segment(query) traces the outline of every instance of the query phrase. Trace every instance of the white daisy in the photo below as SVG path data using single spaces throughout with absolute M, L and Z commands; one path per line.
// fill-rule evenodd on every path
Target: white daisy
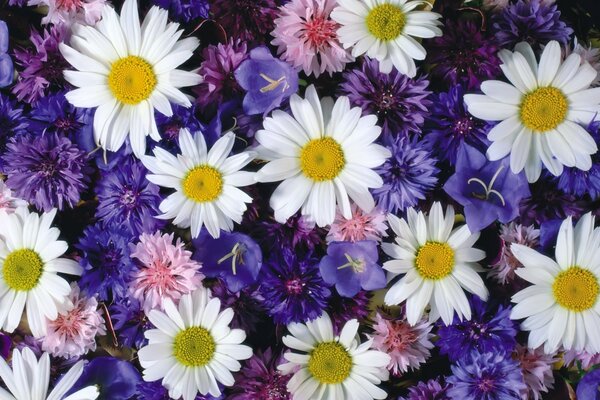
M 389 376 L 386 366 L 390 361 L 390 356 L 378 350 L 370 350 L 373 338 L 361 343 L 357 333 L 359 325 L 356 319 L 346 322 L 339 336 L 334 335 L 332 321 L 325 312 L 322 316 L 305 324 L 293 323 L 288 325 L 288 329 L 291 334 L 283 337 L 283 341 L 286 346 L 302 353 L 288 352 L 283 355 L 288 362 L 277 367 L 284 374 L 294 374 L 287 384 L 288 391 L 293 394 L 293 400 L 325 400 L 336 399 L 359 400 L 386 399 L 388 394 L 376 385 L 388 380 Z
M 259 151 L 262 158 L 269 161 L 256 175 L 256 179 L 261 182 L 283 181 L 275 190 L 270 200 L 277 221 L 283 223 L 301 208 L 302 214 L 313 220 L 320 226 L 331 224 L 336 216 L 336 203 L 346 219 L 352 218 L 349 196 L 364 212 L 370 212 L 374 207 L 374 200 L 368 188 L 380 188 L 383 184 L 382 178 L 372 169 L 383 164 L 392 154 L 384 147 L 374 143 L 382 129 L 376 125 L 377 117 L 373 115 L 361 117 L 362 110 L 357 107 L 351 109 L 348 97 L 339 97 L 334 105 L 331 98 L 319 99 L 313 85 L 307 87 L 305 100 L 294 94 L 290 99 L 291 115 L 277 109 L 264 122 L 264 129 L 257 132 L 256 139 L 260 144 Z
M 20 321 L 26 305 L 27 309 L 27 321 L 34 337 L 40 337 L 46 334 L 46 319 L 55 320 L 60 312 L 72 305 L 69 299 L 70 287 L 69 283 L 57 274 L 62 273 L 80 276 L 83 270 L 78 263 L 70 259 L 60 258 L 68 248 L 67 242 L 57 240 L 61 231 L 51 226 L 57 210 L 41 214 L 31 213 L 25 208 L 19 208 L 12 214 L 7 214 L 4 210 L 0 210 L 0 328 L 13 333 Z
M 561 63 L 561 49 L 557 41 L 551 41 L 544 49 L 538 65 L 531 46 L 524 42 L 518 44 L 513 52 L 503 50 L 498 53 L 503 63 L 501 67 L 510 84 L 495 80 L 485 81 L 480 85 L 484 95 L 470 94 L 464 96 L 469 112 L 478 118 L 490 121 L 502 121 L 488 132 L 488 139 L 493 142 L 488 149 L 487 155 L 490 160 L 499 160 L 510 153 L 510 168 L 516 174 L 524 169 L 529 182 L 536 182 L 541 173 L 542 163 L 554 176 L 559 176 L 565 166 L 589 170 L 592 164 L 590 155 L 597 152 L 596 142 L 580 124 L 589 124 L 600 110 L 600 88 L 588 89 L 598 73 L 586 62 L 582 64 L 579 54 L 571 54 Z
M 522 329 L 529 331 L 529 348 L 536 348 L 544 344 L 544 352 L 551 353 L 557 351 L 561 345 L 567 350 L 585 351 L 591 353 L 600 353 L 600 228 L 594 229 L 594 217 L 589 213 L 581 217 L 574 230 L 570 216 L 561 224 L 555 250 L 555 261 L 526 246 L 515 244 L 511 246 L 512 253 L 525 266 L 516 270 L 516 274 L 533 284 L 514 295 L 511 300 L 516 303 L 511 313 L 511 318 L 516 319 L 526 318 L 521 325 Z
M 454 311 L 460 319 L 471 319 L 470 305 L 463 289 L 475 294 L 485 301 L 488 296 L 488 291 L 478 273 L 484 271 L 476 262 L 485 258 L 485 251 L 471 247 L 479 237 L 479 233 L 471 233 L 467 225 L 463 225 L 453 230 L 455 213 L 451 206 L 447 207 L 445 217 L 440 203 L 435 201 L 427 218 L 421 211 L 417 213 L 412 207 L 407 210 L 407 220 L 388 214 L 388 221 L 396 236 L 395 243 L 382 243 L 382 250 L 393 259 L 384 263 L 383 268 L 389 271 L 388 281 L 400 274 L 405 275 L 389 289 L 385 296 L 385 304 L 396 305 L 406 301 L 407 321 L 414 326 L 421 318 L 427 305 L 431 307 L 430 320 L 437 320 L 440 316 L 446 325 L 452 324 Z
M 219 298 L 210 298 L 208 289 L 200 288 L 182 297 L 177 308 L 170 299 L 166 299 L 164 308 L 166 313 L 156 310 L 151 310 L 148 316 L 151 323 L 159 329 L 146 330 L 145 335 L 149 344 L 138 351 L 140 365 L 144 368 L 143 377 L 145 381 L 155 381 L 162 378 L 162 385 L 169 390 L 169 395 L 175 399 L 191 400 L 196 398 L 198 392 L 218 397 L 221 393 L 217 382 L 228 387 L 234 385 L 234 378 L 230 371 L 238 372 L 241 366 L 238 360 L 244 360 L 252 357 L 252 348 L 241 344 L 246 338 L 245 331 L 238 329 L 230 329 L 229 325 L 234 315 L 233 310 L 229 308 L 220 312 L 221 304 Z
M 235 141 L 236 136 L 230 132 L 221 137 L 208 152 L 204 137 L 201 132 L 197 132 L 193 137 L 187 129 L 181 129 L 179 136 L 179 146 L 182 152 L 176 157 L 157 146 L 153 150 L 155 157 L 143 156 L 141 161 L 152 174 L 147 175 L 148 180 L 160 186 L 177 190 L 161 203 L 159 207 L 163 214 L 158 217 L 166 220 L 174 218 L 173 223 L 183 228 L 191 227 L 192 237 L 197 237 L 204 224 L 212 237 L 218 238 L 221 230 L 232 231 L 234 222 L 240 223 L 247 204 L 253 200 L 237 187 L 254 184 L 254 173 L 239 170 L 255 159 L 255 152 L 243 152 L 229 157 Z
M 65 79 L 78 88 L 66 94 L 66 98 L 76 107 L 96 108 L 93 125 L 94 137 L 98 145 L 109 151 L 117 151 L 123 144 L 128 135 L 134 153 L 139 157 L 145 153 L 147 134 L 159 142 L 160 136 L 154 118 L 154 108 L 166 116 L 172 116 L 170 101 L 187 107 L 191 105 L 190 101 L 178 88 L 197 84 L 202 80 L 198 74 L 174 69 L 192 56 L 192 52 L 198 45 L 198 39 L 191 37 L 178 41 L 183 31 L 177 29 L 179 24 L 167 23 L 168 11 L 153 6 L 140 26 L 137 0 L 126 0 L 123 5 L 120 18 L 112 7 L 105 5 L 102 11 L 102 19 L 94 26 L 74 25 L 69 46 L 61 42 L 60 50 L 64 57 L 77 71 L 65 71 Z
M 51 392 L 47 395 L 50 376 L 50 358 L 48 353 L 43 353 L 38 362 L 31 348 L 24 347 L 22 351 L 14 348 L 12 358 L 12 370 L 4 359 L 0 357 L 0 377 L 8 392 L 0 386 L 0 399 L 5 400 L 94 400 L 100 395 L 96 386 L 89 386 L 64 397 L 67 392 L 71 389 L 83 372 L 84 362 L 82 359 L 73 365 L 55 386 Z
M 417 0 L 338 0 L 338 5 L 331 13 L 331 18 L 343 26 L 338 31 L 338 36 L 345 49 L 352 47 L 352 56 L 357 57 L 364 54 L 379 61 L 380 71 L 384 73 L 389 73 L 393 66 L 399 71 L 411 77 L 416 76 L 416 66 L 414 60 L 424 60 L 427 52 L 422 45 L 412 37 L 423 38 L 431 38 L 442 35 L 440 19 L 442 15 L 428 11 L 414 11 L 426 2 Z

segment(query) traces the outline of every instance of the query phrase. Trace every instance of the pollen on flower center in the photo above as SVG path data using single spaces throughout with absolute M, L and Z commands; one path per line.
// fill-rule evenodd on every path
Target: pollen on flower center
M 42 274 L 44 265 L 42 260 L 36 252 L 30 249 L 21 249 L 12 252 L 7 256 L 2 267 L 3 277 L 6 284 L 9 288 L 18 291 L 28 291 L 36 287 Z
M 428 242 L 418 249 L 415 261 L 415 267 L 421 276 L 426 279 L 438 280 L 443 278 L 450 274 L 454 267 L 454 252 L 450 246 L 446 243 Z
M 325 384 L 338 384 L 344 382 L 351 372 L 353 364 L 352 358 L 346 349 L 339 342 L 324 342 L 318 344 L 311 353 L 308 363 L 308 369 L 314 378 Z
M 221 194 L 223 187 L 223 181 L 222 174 L 216 169 L 207 165 L 201 165 L 191 169 L 183 180 L 182 184 L 184 193 L 187 197 L 196 201 L 197 202 L 208 202 L 213 201 Z
M 325 137 L 320 139 L 314 139 L 308 142 L 301 150 L 300 159 L 301 169 L 305 176 L 319 182 L 332 180 L 337 177 L 344 167 L 346 162 L 342 148 L 335 140 L 330 137 Z
M 386 3 L 377 6 L 372 9 L 367 16 L 366 21 L 367 28 L 372 35 L 381 40 L 388 41 L 392 40 L 398 37 L 402 32 L 406 23 L 406 18 L 401 8 L 393 4 Z
M 181 331 L 175 336 L 173 348 L 174 357 L 182 364 L 189 367 L 197 367 L 207 365 L 213 358 L 216 349 L 216 345 L 214 339 L 209 331 L 203 327 L 194 326 Z
M 115 98 L 122 103 L 133 105 L 137 104 L 149 98 L 155 88 L 157 81 L 152 65 L 144 59 L 137 56 L 129 56 L 115 61 L 112 65 L 108 77 L 108 84 L 111 91 Z
M 568 108 L 568 102 L 566 97 L 559 89 L 552 87 L 541 87 L 529 93 L 524 96 L 520 106 L 520 119 L 525 126 L 535 132 L 542 133 L 554 129 L 566 119 Z
M 305 35 L 308 42 L 314 47 L 318 48 L 326 44 L 331 40 L 336 38 L 336 31 L 339 26 L 335 21 L 320 16 L 307 20 L 304 25 Z
M 563 307 L 576 312 L 582 312 L 594 306 L 597 300 L 600 290 L 600 286 L 596 277 L 591 271 L 575 266 L 561 272 L 556 278 L 552 287 L 554 297 L 557 303 Z

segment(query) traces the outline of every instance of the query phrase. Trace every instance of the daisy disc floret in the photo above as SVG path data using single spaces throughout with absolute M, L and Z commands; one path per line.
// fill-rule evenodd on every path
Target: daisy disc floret
M 600 353 L 600 338 L 597 333 L 600 328 L 600 247 L 600 228 L 594 229 L 594 217 L 588 212 L 578 222 L 574 229 L 571 217 L 563 221 L 560 227 L 556 244 L 555 257 L 556 261 L 526 246 L 512 243 L 511 250 L 514 255 L 524 266 L 514 272 L 532 285 L 513 295 L 512 300 L 516 304 L 511 314 L 512 320 L 525 318 L 520 327 L 529 332 L 528 346 L 534 349 L 544 344 L 545 353 L 556 352 L 561 345 L 567 350 L 587 351 L 591 353 Z
M 478 296 L 485 301 L 488 296 L 488 291 L 478 273 L 484 270 L 476 263 L 485 257 L 485 251 L 471 247 L 479 237 L 479 233 L 472 233 L 466 224 L 453 230 L 454 220 L 454 209 L 449 205 L 444 216 L 441 204 L 437 202 L 432 206 L 428 217 L 412 208 L 407 209 L 407 219 L 401 219 L 391 214 L 388 217 L 389 224 L 396 236 L 395 243 L 382 243 L 382 250 L 393 259 L 384 263 L 383 268 L 389 271 L 388 280 L 398 275 L 403 275 L 385 294 L 385 304 L 396 305 L 406 301 L 406 313 L 408 322 L 413 326 L 418 323 L 428 305 L 431 307 L 430 320 L 436 321 L 440 316 L 446 325 L 452 324 L 455 311 L 460 320 L 471 318 L 471 309 L 463 289 Z
M 489 121 L 502 121 L 488 132 L 488 138 L 492 143 L 487 151 L 488 158 L 493 161 L 501 159 L 510 154 L 510 168 L 516 174 L 524 169 L 529 182 L 538 181 L 543 164 L 554 176 L 560 176 L 565 165 L 587 171 L 592 167 L 591 155 L 597 152 L 597 146 L 593 138 L 580 124 L 589 124 L 600 110 L 600 88 L 589 88 L 597 75 L 596 70 L 586 62 L 582 63 L 579 54 L 571 54 L 563 62 L 560 45 L 555 41 L 550 41 L 543 51 L 539 63 L 530 45 L 524 42 L 517 44 L 514 53 L 504 49 L 498 54 L 503 63 L 501 68 L 510 83 L 494 80 L 485 81 L 480 85 L 484 95 L 469 94 L 464 97 L 470 113 L 478 118 Z
M 171 398 L 189 400 L 195 399 L 198 393 L 218 397 L 221 393 L 218 383 L 228 387 L 234 385 L 234 378 L 230 371 L 238 372 L 241 366 L 238 360 L 244 360 L 252 357 L 252 348 L 241 344 L 247 336 L 243 330 L 228 328 L 235 313 L 230 308 L 220 311 L 221 303 L 218 298 L 211 298 L 207 289 L 200 288 L 182 297 L 177 308 L 170 299 L 165 300 L 164 305 L 165 312 L 151 310 L 147 317 L 157 329 L 146 330 L 145 334 L 149 344 L 138 351 L 140 365 L 144 368 L 143 377 L 146 382 L 155 381 L 162 378 L 162 385 L 168 389 Z
M 57 240 L 60 233 L 59 229 L 50 227 L 56 214 L 55 209 L 48 213 L 39 214 L 30 212 L 25 208 L 19 208 L 12 214 L 7 214 L 4 210 L 0 210 L 0 328 L 10 333 L 16 329 L 26 308 L 29 327 L 34 337 L 38 338 L 46 334 L 46 318 L 52 321 L 58 317 L 59 311 L 63 311 L 70 305 L 69 296 L 71 289 L 69 283 L 57 273 L 81 276 L 82 269 L 76 261 L 60 257 L 65 253 L 68 247 L 66 242 Z
M 141 25 L 139 20 L 137 0 L 125 0 L 120 17 L 112 7 L 106 6 L 102 8 L 102 19 L 95 26 L 75 25 L 69 45 L 60 43 L 60 52 L 76 70 L 64 72 L 66 80 L 78 88 L 66 94 L 67 99 L 76 107 L 95 108 L 93 128 L 96 143 L 108 151 L 118 151 L 128 136 L 135 155 L 141 157 L 145 152 L 147 134 L 157 141 L 161 139 L 154 118 L 155 109 L 167 117 L 173 114 L 170 102 L 189 107 L 192 103 L 178 88 L 199 84 L 202 78 L 197 74 L 175 68 L 191 57 L 193 51 L 198 45 L 198 39 L 190 37 L 178 41 L 183 31 L 178 29 L 178 24 L 167 22 L 168 12 L 158 7 L 152 7 Z
M 319 99 L 315 88 L 311 85 L 307 88 L 305 100 L 294 94 L 290 100 L 292 115 L 279 110 L 264 120 L 264 129 L 257 132 L 256 139 L 260 145 L 259 149 L 260 157 L 269 161 L 255 176 L 259 182 L 283 181 L 274 192 L 270 200 L 277 221 L 283 223 L 300 209 L 302 214 L 315 221 L 319 227 L 333 223 L 336 213 L 336 204 L 346 219 L 353 218 L 349 198 L 368 214 L 374 207 L 374 200 L 368 189 L 381 187 L 384 181 L 372 170 L 384 163 L 391 154 L 384 146 L 373 143 L 381 133 L 381 128 L 376 125 L 377 117 L 372 115 L 361 117 L 361 108 L 350 108 L 348 97 L 339 97 L 335 103 L 329 98 Z
M 142 161 L 151 174 L 147 175 L 148 180 L 160 186 L 175 189 L 175 193 L 171 194 L 158 207 L 164 213 L 157 218 L 174 219 L 172 223 L 182 228 L 191 227 L 192 238 L 198 237 L 202 226 L 205 226 L 212 237 L 219 238 L 220 230 L 233 231 L 233 221 L 240 223 L 247 204 L 253 200 L 237 187 L 254 184 L 254 173 L 239 171 L 254 159 L 256 153 L 248 151 L 229 156 L 234 144 L 236 136 L 230 132 L 223 136 L 208 150 L 202 133 L 198 132 L 192 136 L 187 129 L 181 129 L 179 136 L 179 145 L 181 152 L 177 157 L 159 147 L 154 148 L 154 157 L 144 156 Z

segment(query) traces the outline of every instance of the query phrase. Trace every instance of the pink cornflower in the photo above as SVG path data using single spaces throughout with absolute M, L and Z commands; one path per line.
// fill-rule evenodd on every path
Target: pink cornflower
M 132 249 L 131 257 L 139 260 L 140 267 L 132 273 L 132 280 L 130 284 L 130 291 L 133 297 L 139 301 L 146 313 L 153 309 L 163 309 L 163 301 L 168 298 L 176 303 L 183 295 L 191 292 L 200 286 L 204 276 L 198 271 L 202 266 L 191 258 L 192 253 L 184 249 L 184 245 L 179 238 L 173 245 L 174 234 L 162 234 L 157 232 L 151 235 L 145 233 L 140 236 L 140 242 L 135 245 L 130 245 Z
M 435 346 L 431 343 L 431 339 L 434 335 L 431 333 L 432 325 L 424 318 L 414 326 L 410 326 L 407 320 L 391 320 L 383 317 L 377 312 L 375 321 L 372 347 L 391 356 L 391 361 L 387 367 L 393 374 L 397 376 L 408 371 L 409 368 L 414 369 L 418 369 L 420 364 L 424 363 L 430 355 L 430 350 Z
M 42 24 L 52 24 L 57 25 L 62 24 L 67 26 L 71 26 L 75 23 L 79 23 L 87 25 L 93 25 L 100 20 L 102 11 L 106 0 L 30 0 L 27 5 L 42 5 L 48 7 L 48 14 L 42 20 Z
M 381 241 L 381 238 L 387 236 L 386 231 L 387 227 L 385 214 L 379 209 L 375 208 L 370 212 L 366 213 L 360 209 L 354 202 L 351 206 L 352 214 L 352 219 L 345 219 L 338 209 L 334 222 L 331 225 L 328 234 L 326 238 L 328 243 L 335 241 L 349 241 L 354 242 L 364 240 L 368 240 Z
M 591 353 L 584 351 L 569 350 L 563 353 L 563 358 L 564 362 L 567 367 L 570 367 L 574 365 L 578 362 L 581 362 L 581 367 L 583 370 L 587 370 L 593 366 L 600 363 L 600 353 Z
M 81 296 L 79 287 L 74 283 L 72 283 L 69 298 L 72 305 L 64 311 L 60 312 L 55 320 L 51 321 L 47 320 L 47 333 L 42 342 L 42 350 L 50 353 L 54 356 L 66 358 L 78 357 L 96 349 L 96 344 L 95 337 L 106 333 L 104 325 L 105 321 L 97 310 L 98 303 L 95 297 L 89 297 Z
M 286 62 L 290 62 L 295 68 L 302 68 L 307 75 L 313 74 L 317 77 L 326 71 L 330 74 L 343 70 L 345 64 L 354 60 L 349 51 L 342 48 L 337 35 L 339 24 L 330 18 L 330 13 L 336 5 L 336 0 L 293 0 L 280 8 L 280 15 L 275 21 L 275 28 L 271 34 L 275 38 L 271 43 L 278 46 L 278 52 Z
M 538 400 L 542 398 L 541 392 L 547 393 L 549 389 L 553 389 L 554 377 L 551 366 L 559 360 L 555 354 L 545 354 L 542 348 L 533 350 L 521 345 L 517 345 L 515 358 L 519 361 L 522 369 L 524 381 L 527 387 L 526 392 L 522 393 L 523 399 L 529 399 Z
M 493 278 L 501 284 L 505 284 L 511 282 L 515 277 L 515 269 L 523 266 L 512 253 L 510 249 L 510 245 L 515 243 L 534 248 L 539 245 L 539 241 L 540 231 L 532 226 L 525 226 L 511 222 L 510 224 L 502 226 L 500 236 L 502 243 L 502 250 L 496 262 L 491 265 L 491 269 L 488 273 L 488 277 Z
M 5 185 L 4 181 L 0 180 L 0 209 L 1 209 L 8 213 L 12 213 L 19 207 L 27 207 L 27 202 L 19 198 L 14 197 L 12 191 Z

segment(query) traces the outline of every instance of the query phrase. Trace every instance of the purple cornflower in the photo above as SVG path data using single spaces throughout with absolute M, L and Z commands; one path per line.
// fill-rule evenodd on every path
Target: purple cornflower
M 142 382 L 142 378 L 139 372 L 134 365 L 127 361 L 111 357 L 97 357 L 84 367 L 84 371 L 68 393 L 72 393 L 85 387 L 95 385 L 98 389 L 100 393 L 98 399 L 127 400 L 131 398 L 135 393 L 137 385 Z
M 6 359 L 9 357 L 10 351 L 12 347 L 12 341 L 11 336 L 0 332 L 0 358 Z
M 517 361 L 511 359 L 510 355 L 499 353 L 479 353 L 475 351 L 465 355 L 462 360 L 451 366 L 453 375 L 445 379 L 449 385 L 448 394 L 451 400 L 517 400 L 521 399 L 521 391 L 526 390 L 521 369 Z
M 556 219 L 562 220 L 569 216 L 579 217 L 583 212 L 582 205 L 578 202 L 576 197 L 565 193 L 556 186 L 555 178 L 543 175 L 540 179 L 534 183 L 530 185 L 531 196 L 522 200 L 520 204 L 520 223 L 528 225 L 537 224 L 539 225 L 546 221 Z
M 415 138 L 411 139 L 403 138 L 387 146 L 393 156 L 386 160 L 384 164 L 375 170 L 383 180 L 383 186 L 377 189 L 373 189 L 372 193 L 378 206 L 385 211 L 395 214 L 407 208 L 415 205 L 421 200 L 425 199 L 425 194 L 434 188 L 438 180 L 437 175 L 439 170 L 436 166 L 436 160 L 431 155 L 429 149 Z
M 171 400 L 172 398 L 169 394 L 168 389 L 165 388 L 160 380 L 152 382 L 148 382 L 142 381 L 137 384 L 135 397 L 132 399 L 139 400 Z M 220 400 L 224 399 L 224 394 L 218 397 L 214 397 L 209 394 L 205 395 L 198 394 L 193 400 Z
M 427 129 L 423 139 L 429 146 L 440 160 L 447 160 L 451 165 L 455 165 L 458 150 L 463 143 L 469 144 L 484 154 L 490 143 L 487 138 L 488 124 L 482 120 L 476 119 L 467 112 L 463 97 L 465 93 L 462 85 L 455 85 L 447 92 L 438 93 L 432 97 L 433 101 L 430 114 L 426 124 Z
M 236 383 L 228 400 L 254 400 L 258 399 L 269 400 L 292 400 L 291 394 L 288 391 L 286 385 L 290 378 L 290 375 L 283 375 L 277 370 L 277 366 L 283 362 L 283 358 L 280 355 L 276 356 L 271 348 L 267 348 L 264 352 L 256 352 L 253 357 L 246 361 L 244 366 L 236 376 Z
M 143 164 L 132 157 L 128 157 L 112 169 L 103 172 L 96 188 L 98 200 L 98 206 L 96 212 L 96 218 L 107 224 L 121 224 L 129 230 L 136 237 L 143 233 L 152 233 L 166 225 L 164 221 L 156 218 L 160 213 L 158 206 L 162 199 L 159 193 L 159 187 L 145 179 L 147 171 Z
M 203 126 L 196 116 L 197 106 L 194 102 L 190 107 L 186 107 L 173 103 L 171 106 L 173 113 L 170 117 L 165 116 L 159 112 L 154 113 L 158 129 L 164 139 L 175 145 L 178 143 L 179 133 L 182 128 L 186 128 L 191 132 L 203 131 Z
M 208 0 L 153 0 L 153 3 L 158 6 L 168 10 L 171 18 L 178 22 L 187 23 L 197 19 L 204 19 L 209 18 L 209 12 L 210 6 Z
M 236 293 L 229 291 L 224 281 L 220 279 L 216 279 L 214 284 L 209 286 L 214 297 L 218 297 L 221 301 L 221 309 L 230 308 L 234 310 L 234 316 L 231 323 L 231 327 L 242 329 L 248 334 L 258 331 L 260 322 L 268 319 L 264 308 L 261 302 L 262 298 L 255 286 L 244 289 Z M 204 282 L 206 284 L 209 279 L 208 277 Z
M 498 161 L 488 161 L 486 156 L 473 147 L 464 144 L 460 147 L 456 164 L 456 172 L 448 179 L 443 188 L 452 198 L 464 207 L 466 222 L 472 233 L 480 231 L 497 220 L 503 223 L 508 223 L 518 216 L 520 200 L 530 195 L 528 183 L 523 173 L 516 175 L 511 172 L 508 157 Z
M 339 94 L 348 96 L 351 104 L 362 108 L 364 115 L 372 114 L 377 115 L 379 124 L 383 129 L 384 136 L 391 137 L 406 135 L 410 133 L 419 132 L 425 120 L 431 101 L 427 98 L 431 92 L 427 90 L 429 82 L 424 77 L 420 77 L 412 79 L 394 69 L 388 74 L 380 73 L 378 61 L 373 59 L 365 59 L 362 66 L 344 73 L 344 81 L 340 86 Z
M 386 279 L 385 274 L 382 268 L 378 263 L 378 247 L 376 241 L 365 240 L 354 242 L 333 242 L 328 245 L 327 251 L 327 255 L 322 258 L 319 267 L 323 280 L 330 285 L 335 285 L 337 292 L 341 295 L 347 297 L 354 297 L 361 289 L 368 290 L 376 290 L 385 287 L 386 283 Z
M 7 23 L 1 20 L 0 21 L 0 88 L 7 87 L 12 83 L 14 76 L 14 66 L 11 58 L 8 53 L 9 39 L 9 33 Z
M 481 300 L 476 296 L 472 296 L 470 303 L 472 312 L 471 320 L 461 320 L 456 317 L 450 326 L 439 325 L 438 333 L 439 339 L 436 344 L 440 349 L 441 354 L 447 354 L 450 360 L 454 362 L 462 358 L 473 350 L 483 353 L 511 353 L 515 347 L 517 330 L 514 323 L 510 318 L 510 308 L 501 305 L 496 308 L 489 305 Z
M 87 187 L 90 169 L 87 165 L 87 155 L 68 139 L 57 134 L 46 134 L 39 136 L 33 136 L 26 134 L 15 138 L 6 145 L 6 151 L 2 158 L 3 164 L 3 172 L 8 175 L 6 183 L 17 195 L 32 204 L 37 208 L 44 211 L 49 211 L 53 208 L 63 209 L 67 207 L 73 207 L 79 202 L 81 194 Z
M 10 139 L 27 132 L 27 129 L 29 125 L 29 121 L 23 114 L 23 109 L 19 104 L 3 93 L 0 93 L 0 153 L 3 153 L 5 148 L 6 142 Z
M 459 21 L 446 21 L 444 28 L 444 35 L 430 40 L 428 48 L 428 62 L 432 65 L 431 74 L 445 84 L 450 85 L 462 84 L 469 90 L 477 89 L 482 81 L 496 78 L 500 73 L 500 60 L 496 55 L 499 49 L 494 40 L 484 36 L 477 25 L 472 21 L 457 20 Z
M 115 299 L 109 308 L 111 319 L 120 345 L 127 347 L 134 347 L 138 349 L 147 344 L 147 340 L 144 336 L 144 331 L 152 328 L 152 325 L 147 318 L 141 304 L 134 297 L 125 297 Z
M 326 233 L 324 229 L 317 227 L 314 221 L 309 221 L 298 213 L 291 217 L 283 224 L 276 221 L 268 215 L 266 221 L 262 221 L 256 224 L 254 237 L 259 238 L 261 244 L 266 249 L 271 249 L 274 247 L 289 247 L 297 250 L 300 249 L 312 251 L 323 242 L 323 238 Z
M 32 30 L 30 40 L 36 49 L 16 49 L 14 53 L 17 64 L 24 68 L 19 74 L 17 82 L 12 90 L 19 100 L 29 103 L 34 103 L 40 98 L 45 96 L 50 90 L 65 89 L 67 85 L 62 72 L 70 66 L 63 57 L 58 48 L 59 43 L 64 42 L 67 37 L 67 32 L 64 26 L 52 26 L 41 34 L 35 30 Z
M 437 379 L 432 379 L 426 382 L 418 382 L 416 386 L 410 387 L 408 396 L 399 398 L 398 400 L 451 400 L 448 394 L 448 385 L 444 383 L 440 383 L 439 378 L 435 378 Z
M 333 322 L 334 329 L 338 330 L 342 329 L 346 322 L 350 320 L 355 319 L 362 323 L 366 320 L 370 313 L 369 304 L 372 296 L 371 292 L 360 290 L 353 298 L 341 296 L 337 291 L 332 291 L 332 295 L 328 300 L 328 304 L 326 311 L 330 316 Z
M 331 292 L 319 274 L 318 259 L 308 256 L 301 258 L 290 249 L 284 248 L 279 253 L 274 253 L 261 270 L 261 283 L 260 292 L 264 299 L 263 303 L 269 313 L 277 324 L 288 324 L 292 322 L 302 322 L 316 318 L 320 316 L 327 304 L 327 300 L 330 296 Z
M 511 5 L 506 8 L 494 18 L 493 28 L 497 42 L 501 47 L 512 49 L 514 45 L 522 41 L 526 41 L 535 48 L 552 40 L 555 40 L 564 45 L 568 43 L 573 32 L 573 30 L 560 20 L 560 13 L 556 4 L 540 0 L 520 0 L 516 3 Z
M 265 41 L 264 36 L 273 30 L 274 26 L 274 21 L 277 16 L 277 7 L 278 3 L 274 0 L 213 0 L 211 6 L 211 11 L 216 21 L 225 28 L 230 36 L 236 39 L 247 41 Z

